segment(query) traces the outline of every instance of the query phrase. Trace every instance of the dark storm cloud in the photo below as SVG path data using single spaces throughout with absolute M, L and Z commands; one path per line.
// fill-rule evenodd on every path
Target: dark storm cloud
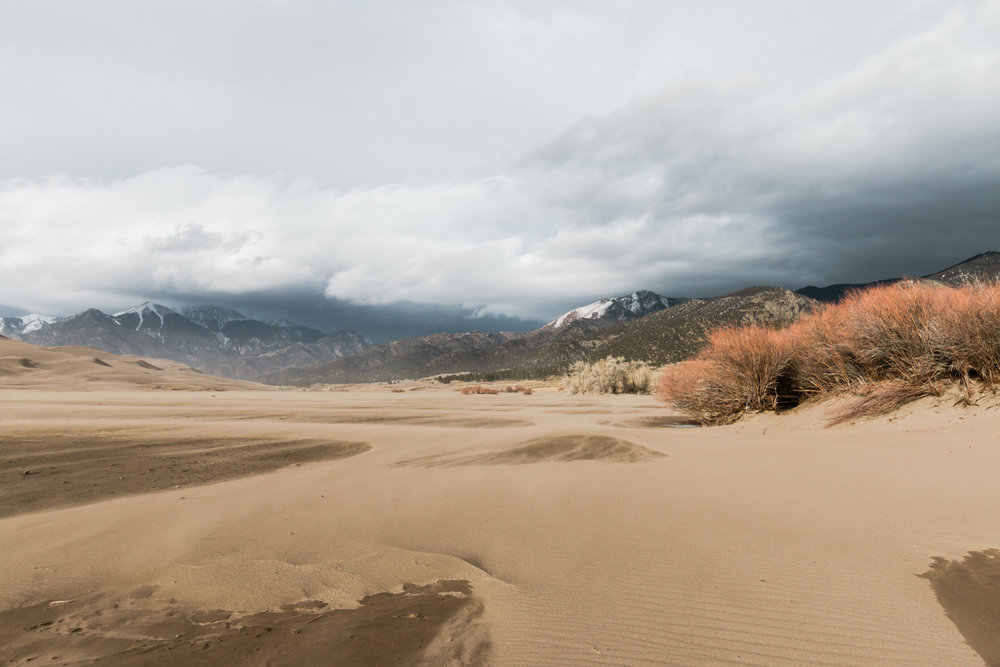
M 29 314 L 25 309 L 0 304 L 0 317 L 16 317 L 24 315 Z
M 1000 247 L 1000 53 L 991 38 L 999 16 L 995 7 L 952 17 L 934 29 L 892 46 L 842 77 L 789 95 L 744 84 L 723 88 L 697 83 L 674 87 L 603 118 L 587 120 L 530 154 L 523 166 L 551 184 L 538 195 L 555 207 L 572 210 L 577 225 L 605 227 L 608 220 L 640 220 L 644 236 L 657 254 L 676 263 L 663 266 L 658 288 L 692 294 L 718 293 L 756 282 L 796 286 L 930 273 L 975 254 Z M 638 249 L 639 258 L 656 261 Z
M 926 178 L 894 188 L 865 189 L 862 185 L 835 203 L 812 198 L 789 202 L 776 212 L 797 235 L 792 241 L 801 248 L 784 281 L 797 280 L 820 285 L 836 282 L 864 282 L 889 277 L 927 275 L 982 252 L 1000 249 L 1000 169 L 992 173 L 970 175 L 967 180 Z

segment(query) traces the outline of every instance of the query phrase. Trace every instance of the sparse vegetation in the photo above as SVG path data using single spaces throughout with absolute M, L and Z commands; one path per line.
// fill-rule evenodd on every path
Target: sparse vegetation
M 509 385 L 500 388 L 488 387 L 481 385 L 465 386 L 458 389 L 459 393 L 464 395 L 483 394 L 490 394 L 495 395 L 501 393 L 522 393 L 525 395 L 531 395 L 534 391 L 529 387 L 518 384 L 513 386 Z
M 652 382 L 652 371 L 646 363 L 634 361 L 627 361 L 622 357 L 609 357 L 592 363 L 578 361 L 571 365 L 564 381 L 568 394 L 602 394 L 649 393 Z
M 458 391 L 463 395 L 486 394 L 498 394 L 499 390 L 495 388 L 487 387 L 480 385 L 476 385 L 474 386 L 469 386 L 461 387 Z
M 442 384 L 449 384 L 453 382 L 494 382 L 506 380 L 522 380 L 545 379 L 554 375 L 561 375 L 564 370 L 553 367 L 543 368 L 531 367 L 513 368 L 491 371 L 444 375 L 439 376 L 435 379 Z
M 794 344 L 788 330 L 777 330 L 759 326 L 740 327 L 726 327 L 710 333 L 706 350 L 696 359 L 671 366 L 661 373 L 658 386 L 658 395 L 704 424 L 719 424 L 737 420 L 744 412 L 775 410 L 787 400 L 783 394 L 787 389 L 787 377 Z
M 758 326 L 719 329 L 709 335 L 709 343 L 697 359 L 670 367 L 661 374 L 657 394 L 704 424 L 735 422 L 744 413 L 795 406 L 806 399 L 848 393 L 858 398 L 834 416 L 834 423 L 863 415 L 884 413 L 922 396 L 939 395 L 949 383 L 959 385 L 962 402 L 973 403 L 977 384 L 990 388 L 1000 382 L 1000 283 L 973 283 L 958 287 L 922 282 L 905 281 L 849 294 L 843 301 L 802 317 L 788 328 L 779 330 Z

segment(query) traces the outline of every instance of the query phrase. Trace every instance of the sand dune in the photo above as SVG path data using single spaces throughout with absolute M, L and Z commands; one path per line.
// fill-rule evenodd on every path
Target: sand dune
M 102 656 L 110 663 L 302 664 L 337 655 L 354 664 L 719 664 L 982 664 L 992 647 L 968 625 L 985 622 L 997 596 L 989 567 L 968 554 L 1000 547 L 998 467 L 1000 463 L 1000 410 L 988 402 L 968 410 L 922 402 L 894 416 L 824 430 L 825 407 L 754 419 L 724 428 L 677 428 L 651 397 L 581 397 L 538 391 L 534 395 L 462 396 L 449 390 L 397 393 L 372 390 L 353 392 L 197 392 L 0 390 L 0 460 L 6 517 L 0 523 L 0 654 L 15 664 L 53 664 Z M 272 447 L 276 453 L 334 442 L 330 460 L 302 462 L 263 474 L 242 462 Z M 66 494 L 52 510 L 11 503 L 89 480 L 116 496 Z M 62 461 L 81 461 L 80 476 L 61 485 Z M 40 474 L 21 475 L 21 459 L 30 455 Z M 226 456 L 236 461 L 236 471 L 214 473 Z M 168 475 L 162 466 L 171 456 L 184 463 Z M 117 469 L 133 455 L 153 462 Z
M 205 375 L 183 364 L 167 360 L 154 360 L 137 357 L 115 355 L 96 348 L 73 346 L 45 348 L 0 336 L 0 387 L 11 388 L 107 389 L 129 386 L 139 386 L 152 389 L 209 390 L 243 389 L 248 390 L 259 386 L 254 383 L 231 380 Z

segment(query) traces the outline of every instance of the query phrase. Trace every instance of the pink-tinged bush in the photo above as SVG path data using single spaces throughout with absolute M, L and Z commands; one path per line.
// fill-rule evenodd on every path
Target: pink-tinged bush
M 480 385 L 476 385 L 474 386 L 466 386 L 459 389 L 459 392 L 464 395 L 484 394 L 495 395 L 500 393 L 498 389 L 487 387 Z
M 777 410 L 784 399 L 794 343 L 786 331 L 757 326 L 739 328 L 727 327 L 709 333 L 707 349 L 695 360 L 674 365 L 662 371 L 658 383 L 658 396 L 663 400 L 673 404 L 702 423 L 724 423 L 738 419 L 743 413 L 751 411 Z
M 724 423 L 739 416 L 739 412 L 726 405 L 717 390 L 718 381 L 717 368 L 709 361 L 696 359 L 671 365 L 664 369 L 658 377 L 656 394 L 662 400 L 673 405 L 703 424 L 713 424 Z
M 837 422 L 863 414 L 875 414 L 891 410 L 915 398 L 938 393 L 947 382 L 959 382 L 965 402 L 973 401 L 976 383 L 991 387 L 1000 381 L 1000 286 L 996 283 L 975 283 L 959 287 L 909 281 L 851 293 L 843 301 L 804 316 L 783 331 L 756 326 L 720 329 L 710 334 L 707 345 L 696 361 L 669 367 L 661 376 L 658 393 L 663 400 L 674 404 L 703 423 L 722 423 L 737 419 L 744 413 L 793 406 L 808 398 L 846 392 L 862 397 L 836 417 Z
M 531 395 L 534 391 L 529 387 L 520 384 L 512 386 L 510 385 L 505 386 L 502 390 L 503 393 L 522 393 L 525 395 Z

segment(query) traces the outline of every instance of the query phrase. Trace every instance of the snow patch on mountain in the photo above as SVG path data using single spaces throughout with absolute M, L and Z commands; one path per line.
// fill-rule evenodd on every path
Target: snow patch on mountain
M 551 328 L 559 328 L 573 321 L 580 319 L 597 319 L 603 317 L 614 303 L 613 299 L 607 298 L 603 298 L 598 301 L 578 308 L 570 311 L 564 314 L 551 323 Z
M 647 290 L 638 290 L 628 295 L 611 298 L 605 298 L 569 311 L 547 324 L 543 329 L 558 329 L 578 320 L 596 320 L 613 323 L 645 316 L 663 309 L 680 302 L 681 300 L 662 296 Z
M 56 318 L 39 314 L 32 313 L 21 317 L 22 325 L 21 333 L 28 333 L 39 330 L 46 325 L 54 322 Z
M 57 318 L 35 313 L 15 317 L 6 317 L 0 318 L 0 335 L 11 337 L 19 336 L 40 330 L 46 326 L 51 324 L 57 320 Z
M 157 329 L 162 329 L 165 323 L 164 314 L 175 312 L 164 306 L 148 301 L 113 315 L 115 319 L 121 318 L 130 314 L 136 314 L 138 317 L 138 325 L 134 328 L 138 332 L 142 327 L 146 317 L 154 314 L 159 320 L 159 327 L 154 327 Z

